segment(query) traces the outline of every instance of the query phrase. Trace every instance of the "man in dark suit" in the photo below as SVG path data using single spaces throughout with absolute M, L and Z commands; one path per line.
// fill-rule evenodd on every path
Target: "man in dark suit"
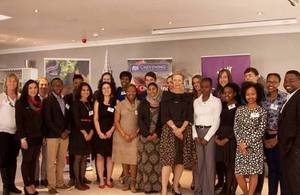
M 65 165 L 67 150 L 69 141 L 68 137 L 69 131 L 69 113 L 70 105 L 66 104 L 62 96 L 63 82 L 60 78 L 54 78 L 51 82 L 52 91 L 44 102 L 45 120 L 46 125 L 47 129 L 46 137 L 47 143 L 47 152 L 48 156 L 47 163 L 48 192 L 51 194 L 55 194 L 59 192 L 57 192 L 56 188 L 65 189 L 69 187 L 64 183 L 63 172 Z
M 283 173 L 287 189 L 287 195 L 300 195 L 300 73 L 295 70 L 291 70 L 286 73 L 284 83 L 284 87 L 289 94 L 288 99 L 282 108 L 279 120 L 279 143 L 281 159 L 282 159 Z

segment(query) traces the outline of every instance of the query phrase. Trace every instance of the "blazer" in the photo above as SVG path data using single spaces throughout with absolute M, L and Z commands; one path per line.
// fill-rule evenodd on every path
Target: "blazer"
M 29 107 L 29 105 L 26 106 L 21 100 L 17 100 L 16 105 L 16 110 L 15 115 L 16 119 L 17 133 L 20 139 L 25 138 L 30 140 L 32 138 L 41 138 L 43 137 L 43 133 L 42 129 L 43 125 L 43 119 L 42 112 L 36 112 Z
M 56 98 L 51 92 L 48 97 L 44 100 L 44 110 L 46 129 L 47 129 L 46 136 L 48 138 L 60 138 L 62 133 L 67 129 L 68 131 L 70 128 L 70 107 L 68 106 L 65 107 L 65 114 L 64 116 L 62 112 L 59 103 Z
M 283 157 L 287 157 L 291 152 L 300 154 L 300 89 L 298 89 L 292 97 L 288 100 L 280 114 L 278 123 L 279 133 L 278 137 L 279 141 L 280 150 L 281 154 Z
M 138 124 L 140 129 L 139 133 L 144 137 L 146 137 L 151 134 L 149 132 L 149 131 L 151 119 L 150 118 L 150 103 L 146 100 L 142 100 L 138 108 Z M 160 115 L 160 109 L 159 107 L 158 119 L 157 121 L 155 133 L 160 137 L 162 129 L 162 125 Z

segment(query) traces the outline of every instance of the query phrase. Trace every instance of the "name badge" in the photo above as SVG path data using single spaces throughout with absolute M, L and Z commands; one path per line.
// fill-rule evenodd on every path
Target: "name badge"
M 270 109 L 277 111 L 278 109 L 278 105 L 276 104 L 271 104 Z
M 110 107 L 109 108 L 108 106 L 107 111 L 112 112 L 114 112 L 114 108 Z
M 90 109 L 89 114 L 89 116 L 92 116 L 94 114 L 92 109 L 91 111 Z
M 68 109 L 70 109 L 70 105 L 68 104 L 65 105 L 66 109 L 70 110 Z
M 250 117 L 253 118 L 258 118 L 260 116 L 259 113 L 253 112 L 255 113 L 251 113 Z
M 236 105 L 234 104 L 230 104 L 232 105 L 228 105 L 228 109 L 230 110 L 236 107 Z
M 124 95 L 126 95 L 126 93 L 127 92 L 123 91 L 121 93 L 122 97 Z
M 138 111 L 136 109 L 135 111 L 135 115 L 138 115 Z

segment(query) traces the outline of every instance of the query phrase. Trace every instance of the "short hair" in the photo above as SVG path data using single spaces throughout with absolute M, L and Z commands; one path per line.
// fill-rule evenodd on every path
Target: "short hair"
M 287 74 L 294 74 L 300 81 L 300 75 L 299 71 L 295 70 L 290 70 L 285 73 Z
M 230 88 L 236 93 L 235 100 L 239 103 L 241 103 L 240 86 L 235 83 L 232 82 L 227 84 L 221 89 L 222 94 L 224 93 L 224 89 L 226 88 Z
M 247 102 L 246 97 L 246 92 L 249 88 L 253 87 L 256 91 L 257 95 L 256 103 L 258 104 L 262 103 L 261 102 L 264 98 L 264 89 L 262 85 L 258 83 L 250 82 L 243 82 L 242 85 L 241 89 L 241 93 L 242 99 L 246 102 Z
M 138 91 L 136 87 L 137 86 L 131 83 L 126 87 L 125 91 L 127 92 L 128 88 L 132 87 L 135 88 L 137 94 L 138 92 Z
M 59 77 L 56 77 L 52 79 L 50 84 L 51 84 L 52 87 L 54 85 L 52 84 L 56 81 L 58 81 L 62 83 L 63 84 L 62 78 L 61 80 Z
M 145 75 L 145 79 L 147 76 L 154 78 L 155 82 L 157 78 L 157 77 L 155 73 L 151 71 L 149 73 L 148 71 Z
M 244 74 L 251 72 L 255 74 L 257 77 L 259 74 L 259 73 L 257 69 L 252 67 L 248 67 L 244 72 Z
M 280 83 L 281 79 L 281 78 L 279 74 L 277 73 L 269 73 L 267 76 L 267 80 L 270 76 L 274 76 L 278 78 Z
M 77 79 L 79 79 L 84 80 L 81 74 L 74 74 L 73 79 L 73 81 Z
M 203 78 L 201 79 L 201 83 L 205 82 L 209 82 L 212 87 L 212 79 L 208 77 Z
M 41 80 L 47 81 L 48 84 L 49 82 L 47 78 L 47 77 L 39 77 L 37 81 L 39 84 Z
M 120 79 L 123 77 L 128 77 L 131 82 L 132 78 L 132 74 L 128 71 L 122 71 L 119 76 L 119 80 Z

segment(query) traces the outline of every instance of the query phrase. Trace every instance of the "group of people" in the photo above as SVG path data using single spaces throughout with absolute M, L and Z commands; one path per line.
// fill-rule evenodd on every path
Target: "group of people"
M 122 165 L 119 181 L 122 185 L 122 190 L 128 190 L 132 192 L 159 193 L 167 195 L 171 182 L 174 195 L 180 195 L 180 179 L 185 168 L 193 171 L 193 181 L 191 187 L 196 195 L 214 195 L 217 189 L 222 189 L 219 194 L 234 195 L 238 185 L 245 195 L 260 194 L 264 183 L 264 163 L 265 157 L 268 167 L 268 177 L 269 195 L 276 195 L 279 182 L 282 195 L 300 195 L 298 187 L 300 183 L 300 128 L 300 73 L 294 69 L 286 72 L 283 85 L 288 93 L 278 90 L 282 78 L 276 72 L 267 75 L 265 84 L 259 83 L 259 72 L 251 66 L 244 71 L 245 82 L 240 86 L 235 83 L 229 70 L 223 69 L 218 72 L 217 85 L 215 89 L 211 78 L 196 75 L 192 77 L 193 92 L 187 92 L 184 87 L 184 75 L 176 72 L 167 78 L 168 91 L 162 91 L 156 80 L 155 72 L 146 73 L 144 79 L 147 90 L 140 93 L 135 85 L 131 83 L 132 76 L 129 71 L 120 72 L 120 87 L 116 87 L 113 75 L 107 72 L 101 75 L 97 89 L 94 93 L 88 83 L 84 82 L 81 75 L 73 75 L 73 92 L 64 96 L 62 92 L 65 83 L 59 78 L 52 79 L 49 84 L 46 78 L 27 81 L 19 94 L 19 82 L 16 75 L 10 73 L 6 78 L 4 91 L 0 96 L 0 145 L 1 149 L 0 156 L 1 175 L 3 183 L 3 194 L 22 193 L 14 184 L 16 172 L 17 158 L 20 147 L 23 156 L 21 166 L 25 194 L 39 194 L 35 187 L 40 184 L 47 186 L 49 194 L 55 194 L 61 189 L 66 189 L 73 185 L 80 191 L 88 190 L 91 182 L 85 176 L 87 158 L 91 153 L 95 160 L 97 177 L 101 189 L 114 187 L 112 176 L 114 163 Z M 68 155 L 70 179 L 68 184 L 62 179 L 67 153 Z M 40 169 L 40 152 L 42 161 Z

